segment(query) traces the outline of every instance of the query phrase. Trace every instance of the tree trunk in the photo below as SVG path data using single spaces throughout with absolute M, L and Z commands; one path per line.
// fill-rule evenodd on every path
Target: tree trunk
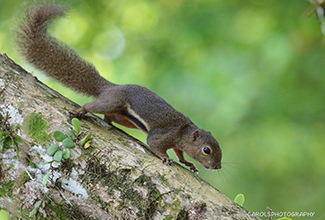
M 0 207 L 14 216 L 25 219 L 90 219 L 258 219 L 193 173 L 177 164 L 170 166 L 163 165 L 160 159 L 151 153 L 144 144 L 105 122 L 92 114 L 80 119 L 82 130 L 92 132 L 91 146 L 87 149 L 81 145 L 72 150 L 70 158 L 62 161 L 49 164 L 41 164 L 53 160 L 47 153 L 47 148 L 51 145 L 58 142 L 53 138 L 53 133 L 58 130 L 66 134 L 68 130 L 74 130 L 67 112 L 71 109 L 79 108 L 76 104 L 49 88 L 12 61 L 5 55 L 0 54 L 0 146 L 4 144 L 0 158 Z M 43 179 L 46 174 L 50 174 L 47 183 L 44 187 Z

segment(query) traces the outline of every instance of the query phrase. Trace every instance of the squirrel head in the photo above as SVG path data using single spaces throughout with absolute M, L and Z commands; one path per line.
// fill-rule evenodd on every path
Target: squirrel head
M 188 155 L 197 161 L 203 166 L 207 169 L 221 169 L 221 162 L 222 154 L 221 149 L 216 139 L 212 136 L 211 132 L 203 130 L 203 129 L 193 131 L 190 135 L 190 139 L 191 145 L 195 145 L 196 147 L 196 151 L 191 151 L 189 152 L 185 151 Z

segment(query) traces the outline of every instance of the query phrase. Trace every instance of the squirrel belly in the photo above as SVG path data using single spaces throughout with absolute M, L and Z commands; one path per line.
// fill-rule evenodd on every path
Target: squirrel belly
M 178 111 L 162 98 L 147 88 L 137 85 L 130 84 L 126 85 L 117 85 L 103 78 L 92 64 L 84 60 L 72 49 L 51 36 L 47 32 L 49 24 L 55 19 L 66 14 L 63 6 L 52 4 L 42 4 L 30 8 L 26 13 L 25 21 L 22 21 L 17 32 L 17 43 L 23 56 L 30 63 L 50 77 L 60 82 L 65 86 L 78 92 L 95 98 L 94 101 L 85 104 L 79 109 L 70 111 L 70 114 L 76 117 L 83 116 L 88 112 L 103 114 L 106 121 L 110 123 L 115 122 L 127 127 L 139 129 L 148 134 L 147 139 L 147 143 L 149 147 L 156 155 L 160 157 L 165 164 L 169 165 L 173 164 L 173 160 L 169 158 L 166 152 L 169 149 L 173 149 L 177 156 L 180 162 L 189 167 L 194 172 L 198 171 L 195 166 L 184 158 L 184 152 L 208 169 L 220 169 L 222 154 L 218 143 L 211 133 L 197 127 L 189 118 Z
M 112 124 L 112 122 L 114 122 L 125 127 L 137 129 L 141 130 L 147 134 L 148 134 L 148 131 L 144 124 L 136 118 L 134 116 L 121 113 L 115 113 L 117 114 L 109 115 L 104 115 L 104 119 L 107 123 Z

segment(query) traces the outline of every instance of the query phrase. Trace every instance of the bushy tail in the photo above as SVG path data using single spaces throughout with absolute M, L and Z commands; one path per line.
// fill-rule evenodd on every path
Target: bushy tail
M 84 94 L 91 96 L 98 97 L 101 92 L 106 88 L 114 84 L 101 77 L 95 67 L 90 63 L 84 60 L 72 49 L 57 40 L 48 34 L 47 31 L 49 24 L 55 19 L 65 15 L 66 11 L 62 6 L 51 4 L 45 4 L 32 7 L 26 12 L 26 17 L 24 22 L 20 23 L 18 32 L 17 33 L 17 42 L 22 54 L 26 59 L 30 63 L 40 70 L 44 71 L 44 73 L 60 82 L 67 87 Z

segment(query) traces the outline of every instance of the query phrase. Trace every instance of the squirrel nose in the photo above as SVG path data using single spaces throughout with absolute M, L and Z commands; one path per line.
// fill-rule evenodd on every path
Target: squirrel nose
M 213 168 L 215 169 L 221 169 L 221 163 L 220 163 L 215 167 Z

